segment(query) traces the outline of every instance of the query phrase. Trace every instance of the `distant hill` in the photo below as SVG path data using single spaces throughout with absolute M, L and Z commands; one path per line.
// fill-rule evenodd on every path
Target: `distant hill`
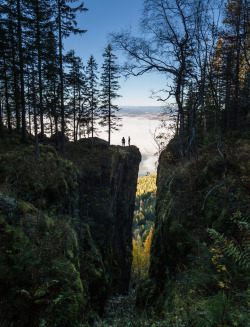
M 119 115 L 124 116 L 143 116 L 147 117 L 148 116 L 152 116 L 156 117 L 161 113 L 162 109 L 162 107 L 160 106 L 122 106 L 120 112 L 119 110 Z
M 122 106 L 121 109 L 118 114 L 119 116 L 128 117 L 138 117 L 138 116 L 147 118 L 153 120 L 157 119 L 158 120 L 160 119 L 159 116 L 162 112 L 163 111 L 163 107 L 161 106 Z M 166 116 L 167 119 L 171 118 L 167 116 Z

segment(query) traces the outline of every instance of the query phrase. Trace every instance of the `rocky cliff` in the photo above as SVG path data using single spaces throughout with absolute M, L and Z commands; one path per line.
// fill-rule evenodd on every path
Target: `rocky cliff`
M 73 161 L 78 168 L 79 172 L 79 217 L 80 221 L 85 222 L 89 225 L 91 234 L 102 256 L 108 280 L 107 289 L 102 285 L 104 301 L 108 294 L 122 293 L 128 291 L 132 258 L 132 226 L 139 165 L 141 156 L 137 148 L 133 146 L 124 148 L 113 146 L 108 146 L 107 142 L 94 138 L 94 147 L 92 147 L 92 141 L 83 139 L 76 144 L 69 144 L 66 150 L 68 158 Z M 91 287 L 94 297 L 97 292 L 95 281 Z
M 66 158 L 61 156 L 50 146 L 40 146 L 41 155 L 39 161 L 35 158 L 33 145 L 20 149 L 13 138 L 7 141 L 9 150 L 14 146 L 15 151 L 6 151 L 0 154 L 0 259 L 1 263 L 0 282 L 0 324 L 19 326 L 73 326 L 87 319 L 90 315 L 101 314 L 106 300 L 109 295 L 126 291 L 129 285 L 132 239 L 132 221 L 139 163 L 141 158 L 139 151 L 136 147 L 122 148 L 107 145 L 105 141 L 95 139 L 94 148 L 91 141 L 85 139 L 74 144 L 68 143 L 66 150 Z
M 246 326 L 244 313 L 247 309 L 246 293 L 247 289 L 247 270 L 249 266 L 249 250 L 248 246 L 249 230 L 249 224 L 247 220 L 248 201 L 247 190 L 247 160 L 249 152 L 247 133 L 240 135 L 231 136 L 224 145 L 218 140 L 211 139 L 200 150 L 200 158 L 187 160 L 182 165 L 174 155 L 175 141 L 174 139 L 160 157 L 157 175 L 157 191 L 155 225 L 151 250 L 151 259 L 149 277 L 139 288 L 137 299 L 137 304 L 140 308 L 154 310 L 162 313 L 166 319 L 166 324 L 170 325 L 191 326 Z M 242 294 L 241 301 L 235 294 Z

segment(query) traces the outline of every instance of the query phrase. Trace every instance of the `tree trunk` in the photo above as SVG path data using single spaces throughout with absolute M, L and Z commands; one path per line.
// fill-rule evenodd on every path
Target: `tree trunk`
M 180 120 L 179 109 L 177 115 L 176 128 L 176 135 L 180 134 L 179 133 L 179 122 Z
M 108 143 L 110 146 L 111 138 L 111 70 L 109 66 L 109 116 L 108 125 L 109 123 L 108 128 Z
M 177 84 L 175 94 L 176 101 L 178 106 L 178 111 L 180 119 L 179 138 L 179 152 L 181 161 L 183 162 L 184 156 L 184 148 L 183 144 L 184 136 L 184 112 L 180 97 L 181 93 L 182 76 L 180 73 L 178 77 L 177 75 Z
M 11 119 L 11 114 L 9 102 L 8 84 L 7 73 L 6 61 L 4 57 L 4 72 L 5 96 L 6 111 L 7 115 L 7 123 L 8 129 L 10 133 L 12 132 Z
M 18 23 L 18 35 L 19 55 L 19 67 L 20 73 L 21 93 L 21 99 L 22 119 L 22 141 L 25 142 L 26 142 L 26 119 L 25 100 L 24 81 L 24 74 L 23 69 L 24 65 L 23 58 L 22 37 L 21 15 L 20 1 L 21 0 L 17 0 Z
M 64 99 L 64 87 L 63 68 L 62 48 L 62 32 L 61 13 L 61 0 L 58 0 L 58 21 L 59 41 L 59 58 L 60 76 L 60 80 L 61 88 L 60 92 L 61 104 L 61 131 L 62 133 L 61 138 L 61 142 L 62 152 L 65 153 L 65 118 Z
M 56 148 L 58 148 L 58 119 L 56 115 L 55 116 L 55 132 L 56 144 Z
M 38 65 L 39 85 L 39 101 L 40 115 L 41 135 L 41 141 L 44 141 L 44 122 L 43 117 L 44 113 L 43 100 L 43 93 L 42 78 L 41 59 L 41 43 L 40 38 L 41 40 L 40 25 L 40 18 L 39 5 L 38 0 L 36 0 L 36 37 L 37 45 L 38 61 Z
M 20 93 L 18 83 L 18 76 L 16 65 L 16 55 L 14 37 L 13 27 L 12 24 L 13 22 L 11 21 L 10 27 L 11 41 L 11 45 L 12 63 L 12 69 L 14 80 L 14 91 L 15 107 L 16 123 L 16 127 L 18 131 L 20 128 Z
M 94 124 L 94 112 L 93 114 L 94 110 L 92 107 L 91 113 L 91 117 L 92 127 L 92 132 L 91 130 L 92 134 L 91 133 L 92 136 L 92 147 L 93 145 L 93 138 Z
M 28 108 L 29 124 L 29 133 L 31 139 L 32 130 L 31 125 L 31 109 L 30 100 L 29 100 L 28 104 Z M 28 99 L 30 99 L 30 83 L 29 74 L 29 70 L 28 72 Z
M 40 157 L 39 148 L 38 136 L 37 127 L 37 119 L 36 102 L 36 93 L 35 84 L 34 71 L 34 67 L 32 67 L 32 75 L 33 93 L 33 97 L 32 95 L 33 101 L 34 119 L 35 138 L 35 143 L 36 157 L 38 158 Z
M 231 71 L 231 65 L 230 54 L 227 54 L 226 63 L 226 86 L 225 103 L 225 113 L 224 118 L 225 128 L 228 133 L 229 127 L 229 123 L 230 101 L 230 95 L 231 77 L 230 79 Z
M 50 125 L 50 135 L 52 138 L 53 132 L 53 123 L 51 115 L 49 115 Z
M 73 97 L 73 137 L 75 143 L 76 141 L 76 93 L 75 86 L 74 84 Z
M 0 137 L 2 138 L 4 137 L 3 122 L 3 113 L 2 115 L 3 107 L 2 102 L 0 102 Z
M 93 106 L 94 100 L 94 96 L 93 91 L 92 89 L 92 93 L 91 108 L 91 117 L 92 129 L 91 134 L 92 132 L 92 146 L 94 146 L 93 136 L 94 130 L 94 104 Z M 92 88 L 93 90 L 93 87 Z
M 79 85 L 78 99 L 78 103 L 79 107 L 78 111 L 78 115 L 76 127 L 76 142 L 78 139 L 78 135 L 79 125 L 80 117 L 81 113 L 80 115 L 81 107 L 81 92 L 80 94 L 81 90 Z
M 234 104 L 233 109 L 234 107 L 233 116 L 234 116 L 233 123 L 233 129 L 237 129 L 238 125 L 239 111 L 239 99 L 240 83 L 239 79 L 240 65 L 240 50 L 241 52 L 240 44 L 239 25 L 241 23 L 237 22 L 237 28 L 236 47 L 236 60 L 235 79 L 235 85 L 234 100 Z
M 201 73 L 202 92 L 201 105 L 201 109 L 203 120 L 203 128 L 204 134 L 207 134 L 207 125 L 206 108 L 204 99 L 206 90 L 205 88 L 206 80 L 207 60 L 207 54 L 206 52 L 205 63 L 202 70 L 204 71 L 202 72 Z

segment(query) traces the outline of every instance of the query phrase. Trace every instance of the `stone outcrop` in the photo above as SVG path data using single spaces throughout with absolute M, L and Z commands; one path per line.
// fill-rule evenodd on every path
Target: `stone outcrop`
M 96 244 L 102 255 L 103 260 L 110 283 L 108 293 L 114 294 L 128 291 L 132 258 L 132 227 L 138 172 L 141 156 L 139 151 L 135 146 L 125 147 L 109 146 L 105 141 L 95 138 L 93 148 L 91 139 L 84 139 L 74 144 L 69 144 L 66 149 L 68 157 L 76 164 L 80 172 L 79 183 L 79 218 L 90 225 L 90 231 Z

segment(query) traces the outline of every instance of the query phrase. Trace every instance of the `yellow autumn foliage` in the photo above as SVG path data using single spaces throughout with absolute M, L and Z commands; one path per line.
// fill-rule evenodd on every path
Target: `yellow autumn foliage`
M 134 238 L 133 241 L 133 252 L 132 273 L 132 281 L 140 280 L 145 278 L 147 276 L 150 264 L 150 249 L 152 240 L 153 228 L 151 227 L 149 234 L 146 239 L 143 245 L 140 239 L 142 238 L 138 235 L 136 241 Z

